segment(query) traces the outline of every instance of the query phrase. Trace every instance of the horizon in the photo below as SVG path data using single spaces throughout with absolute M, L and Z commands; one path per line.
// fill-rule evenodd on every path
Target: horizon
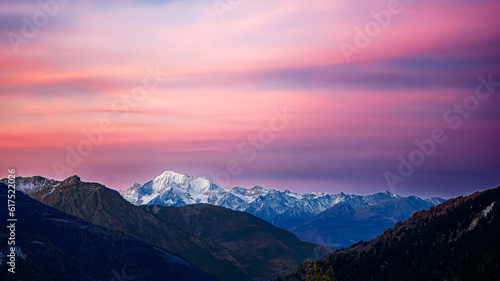
M 260 185 L 246 186 L 234 186 L 229 188 L 227 187 L 220 186 L 215 183 L 218 186 L 229 191 L 233 190 L 235 188 L 243 188 L 249 190 L 256 187 L 260 187 L 266 189 L 273 190 L 277 190 L 281 192 L 289 191 L 293 193 L 302 195 L 305 194 L 328 194 L 335 195 L 343 193 L 347 195 L 352 195 L 363 196 L 372 195 L 380 193 L 384 193 L 388 192 L 392 194 L 404 197 L 408 197 L 415 196 L 424 199 L 438 198 L 447 200 L 461 196 L 468 196 L 474 193 L 496 188 L 500 185 L 491 187 L 487 187 L 473 191 L 469 193 L 450 197 L 445 196 L 433 195 L 409 194 L 405 194 L 395 193 L 389 190 L 381 190 L 370 193 L 351 193 L 344 191 L 334 193 L 330 192 L 319 192 L 312 190 L 308 192 L 295 191 L 287 188 L 279 188 Z M 164 172 L 148 181 L 143 183 L 135 182 L 128 187 L 129 188 L 117 189 L 98 181 L 87 179 L 82 180 L 80 176 L 75 174 L 67 177 L 67 178 L 60 180 L 55 179 L 43 176 L 44 175 L 20 176 L 18 174 L 17 178 L 24 178 L 41 177 L 50 180 L 55 180 L 61 182 L 66 180 L 72 177 L 78 177 L 82 182 L 89 183 L 96 183 L 100 184 L 109 189 L 117 191 L 122 191 L 131 189 L 135 184 L 139 184 L 141 186 L 153 180 L 157 177 L 166 172 L 172 172 L 179 175 L 183 175 L 196 178 L 205 178 L 213 183 L 213 180 L 205 176 L 197 176 L 171 170 L 165 170 Z
M 500 5 L 495 1 L 421 1 L 393 0 L 369 2 L 341 0 L 306 3 L 297 0 L 281 1 L 204 1 L 188 2 L 171 0 L 127 1 L 53 1 L 51 5 L 22 0 L 3 4 L 0 20 L 0 61 L 4 67 L 0 71 L 0 95 L 3 105 L 0 115 L 0 179 L 13 167 L 23 176 L 39 175 L 60 181 L 74 174 L 119 190 L 130 188 L 136 182 L 147 183 L 167 169 L 195 176 L 205 176 L 223 188 L 260 186 L 299 193 L 319 192 L 357 194 L 371 194 L 386 190 L 405 196 L 451 198 L 500 185 L 500 110 L 500 16 Z

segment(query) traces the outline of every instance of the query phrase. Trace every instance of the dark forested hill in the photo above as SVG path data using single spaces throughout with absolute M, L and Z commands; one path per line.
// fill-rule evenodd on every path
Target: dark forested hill
M 401 280 L 409 281 L 434 280 L 481 280 L 488 281 L 500 279 L 500 187 L 476 193 L 468 196 L 451 199 L 426 211 L 419 211 L 406 221 L 397 223 L 393 229 L 388 229 L 374 240 L 357 244 L 343 250 L 338 251 L 314 262 L 314 266 L 303 264 L 297 267 L 292 274 L 276 279 L 280 280 L 306 280 L 307 268 L 315 268 L 321 272 L 327 272 L 331 267 L 337 280 L 378 280 L 382 281 Z
M 248 213 L 235 211 L 221 207 L 205 204 L 196 204 L 179 207 L 173 207 L 153 205 L 146 205 L 142 207 L 162 219 L 197 236 L 207 239 L 212 242 L 222 245 L 233 251 L 239 256 L 246 257 L 249 276 L 256 278 L 269 277 L 288 272 L 307 258 L 320 257 L 335 248 L 322 246 L 302 241 L 289 231 L 277 227 L 266 221 Z

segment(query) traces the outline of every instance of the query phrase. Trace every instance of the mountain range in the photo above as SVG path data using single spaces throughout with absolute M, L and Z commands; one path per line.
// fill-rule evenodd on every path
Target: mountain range
M 288 191 L 283 192 L 258 186 L 248 189 L 238 187 L 228 190 L 215 184 L 206 177 L 195 177 L 170 171 L 166 171 L 159 176 L 143 185 L 137 184 L 127 190 L 120 191 L 121 195 L 128 201 L 136 205 L 159 205 L 179 207 L 191 204 L 202 203 L 224 207 L 229 209 L 251 213 L 282 228 L 288 228 L 306 220 L 343 200 L 346 195 L 333 195 L 326 193 L 299 194 Z
M 83 182 L 75 175 L 61 182 L 38 177 L 16 178 L 17 188 L 40 202 L 93 224 L 130 235 L 161 249 L 179 254 L 200 268 L 222 280 L 257 280 L 266 279 L 289 271 L 306 258 L 321 256 L 334 249 L 302 241 L 294 235 L 250 214 L 212 206 L 190 206 L 176 211 L 163 206 L 136 206 L 123 199 L 118 192 L 100 184 Z M 213 236 L 211 229 L 215 229 L 224 236 Z M 195 225 L 186 223 L 185 220 L 199 222 Z M 203 211 L 195 211 L 200 207 Z
M 499 187 L 448 200 L 427 210 L 416 212 L 406 221 L 398 223 L 373 240 L 358 243 L 317 260 L 306 262 L 297 267 L 291 274 L 275 279 L 275 281 L 334 280 L 342 281 L 349 280 L 395 281 L 400 280 L 416 281 L 425 280 L 500 280 L 500 185 Z
M 422 199 L 414 196 L 404 197 L 388 192 L 383 192 L 367 196 L 323 193 L 300 194 L 257 187 L 251 189 L 237 188 L 227 190 L 214 184 L 206 178 L 197 178 L 168 171 L 158 178 L 143 185 L 136 184 L 129 190 L 118 192 L 97 183 L 82 182 L 78 176 L 72 176 L 63 181 L 50 180 L 39 176 L 16 179 L 18 215 L 23 221 L 16 234 L 21 243 L 16 248 L 21 276 L 27 280 L 112 280 L 116 278 L 134 276 L 133 280 L 260 280 L 274 278 L 279 281 L 340 280 L 500 280 L 500 187 L 448 200 L 443 203 L 441 198 Z M 273 210 L 284 210 L 280 215 L 267 217 L 271 220 L 294 222 L 290 228 L 297 236 L 250 212 L 265 216 Z M 8 281 L 5 266 L 7 248 L 3 243 L 0 249 L 0 279 Z M 334 252 L 333 248 L 303 241 L 298 238 L 345 247 Z M 0 199 L 5 200 L 6 186 L 0 183 Z M 307 213 L 320 204 L 325 210 Z M 0 211 L 0 219 L 6 220 L 7 209 Z M 5 230 L 0 232 L 0 238 L 9 237 Z M 176 206 L 164 206 L 166 201 Z M 369 241 L 365 237 L 377 237 Z
M 195 177 L 174 172 L 169 170 L 143 185 L 135 183 L 130 189 L 120 191 L 121 195 L 128 201 L 136 205 L 158 205 L 178 207 L 193 204 L 209 204 L 252 214 L 282 228 L 292 231 L 300 238 L 306 241 L 338 247 L 344 247 L 363 239 L 367 240 L 372 239 L 398 221 L 408 219 L 415 211 L 424 210 L 446 200 L 435 197 L 427 199 L 422 199 L 414 196 L 404 197 L 387 191 L 371 195 L 364 196 L 341 193 L 337 194 L 319 193 L 299 194 L 287 190 L 283 191 L 265 188 L 258 186 L 248 189 L 237 187 L 229 190 L 217 185 L 205 177 Z
M 214 281 L 218 279 L 213 276 L 209 275 L 180 256 L 149 244 L 119 231 L 108 229 L 91 224 L 83 220 L 43 204 L 25 195 L 18 189 L 13 199 L 16 205 L 15 217 L 17 218 L 15 233 L 16 242 L 15 249 L 17 255 L 15 275 L 7 272 L 7 264 L 9 248 L 4 238 L 11 237 L 4 226 L 0 232 L 2 240 L 0 248 L 0 280 L 34 280 L 41 281 L 66 280 L 89 281 L 134 280 L 138 281 L 161 280 L 171 280 Z M 7 203 L 7 186 L 0 183 L 0 200 Z M 8 217 L 8 210 L 6 206 L 0 210 L 0 219 L 5 223 Z
M 341 202 L 337 204 L 307 221 L 292 228 L 290 230 L 303 240 L 323 244 L 332 245 L 338 248 L 346 247 L 361 240 L 371 240 L 399 221 L 403 221 L 409 218 L 415 212 L 421 210 L 425 210 L 435 205 L 427 200 L 423 200 L 414 196 L 404 197 L 398 196 L 394 196 L 386 192 L 373 195 L 374 199 L 377 203 L 370 205 L 367 204 L 353 205 L 351 201 Z

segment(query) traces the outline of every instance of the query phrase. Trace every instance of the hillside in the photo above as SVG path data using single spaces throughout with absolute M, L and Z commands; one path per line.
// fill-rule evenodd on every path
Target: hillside
M 314 263 L 318 270 L 324 272 L 331 267 L 338 281 L 347 280 L 378 280 L 383 281 L 410 280 L 482 280 L 486 281 L 500 280 L 500 215 L 500 187 L 476 193 L 468 196 L 451 199 L 426 211 L 419 211 L 406 221 L 401 223 L 397 223 L 394 228 L 386 230 L 383 234 L 368 242 L 360 243 L 326 256 Z M 282 281 L 305 280 L 306 272 L 306 263 L 297 267 L 292 274 L 275 279 Z
M 24 195 L 21 191 L 17 191 L 15 195 L 16 209 L 15 214 L 18 219 L 16 223 L 16 251 L 17 255 L 15 275 L 7 272 L 6 261 L 8 250 L 4 238 L 10 235 L 5 227 L 1 230 L 2 244 L 0 248 L 0 280 L 31 280 L 42 281 L 65 280 L 116 280 L 114 279 L 144 281 L 155 280 L 196 281 L 200 280 L 213 281 L 217 280 L 178 255 L 165 251 L 118 231 L 110 230 L 90 224 L 80 219 L 45 205 Z M 7 203 L 7 187 L 0 183 L 0 200 Z M 5 222 L 7 218 L 7 208 L 1 208 L 0 213 L 0 218 Z
M 170 223 L 195 235 L 224 246 L 233 251 L 240 256 L 245 256 L 250 263 L 248 267 L 248 272 L 262 272 L 266 276 L 271 277 L 281 273 L 286 273 L 297 264 L 308 258 L 318 257 L 334 250 L 334 248 L 321 246 L 311 243 L 303 242 L 293 234 L 252 215 L 247 213 L 234 211 L 221 207 L 204 204 L 196 204 L 177 208 L 154 205 L 143 206 L 143 208 Z M 254 275 L 250 273 L 251 277 L 259 277 Z

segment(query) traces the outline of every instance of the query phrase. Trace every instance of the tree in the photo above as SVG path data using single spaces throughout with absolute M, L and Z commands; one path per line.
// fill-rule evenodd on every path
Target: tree
M 327 266 L 326 264 L 323 266 L 319 266 L 317 261 L 312 261 L 308 260 L 306 264 L 306 274 L 305 281 L 336 281 L 335 277 L 334 276 L 333 269 L 331 266 Z

